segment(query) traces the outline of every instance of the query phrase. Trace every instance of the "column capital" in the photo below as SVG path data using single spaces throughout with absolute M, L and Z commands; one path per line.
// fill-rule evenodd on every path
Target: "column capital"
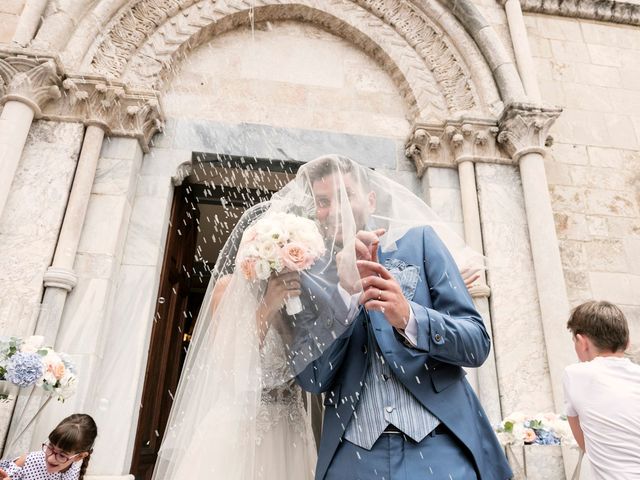
M 524 103 L 513 103 L 506 106 L 499 120 L 499 131 L 497 139 L 514 161 L 518 161 L 524 154 L 534 152 L 545 154 L 545 146 L 550 146 L 553 140 L 548 134 L 549 130 L 562 111 L 561 107 L 547 106 Z
M 124 136 L 137 138 L 145 152 L 149 152 L 149 143 L 152 136 L 163 128 L 163 115 L 160 105 L 158 93 L 154 90 L 138 90 L 132 89 L 122 83 L 108 80 L 101 76 L 91 75 L 67 75 L 62 84 L 64 96 L 48 108 L 44 113 L 45 118 L 63 121 L 81 121 L 87 125 L 94 125 L 103 129 L 109 136 Z
M 61 64 L 58 58 L 47 54 L 24 49 L 2 48 L 0 52 L 0 104 L 4 104 L 10 101 L 16 101 L 24 103 L 32 109 L 36 118 L 40 118 L 45 105 L 52 100 L 59 99 L 61 95 L 60 87 L 63 77 Z
M 416 169 L 418 178 L 422 177 L 429 166 L 436 166 L 451 167 L 449 159 L 448 159 L 442 146 L 441 137 L 444 130 L 444 125 L 438 124 L 416 123 L 405 145 L 405 155 L 414 162 Z
M 416 123 L 406 143 L 405 153 L 415 164 L 418 177 L 422 176 L 428 167 L 456 168 L 459 163 L 465 161 L 493 163 L 512 163 L 511 159 L 503 156 L 497 144 L 498 124 L 494 119 L 470 118 L 451 119 L 441 123 Z
M 456 121 L 451 121 L 447 122 L 444 130 L 444 137 L 448 143 L 456 164 L 466 161 L 478 162 L 503 163 L 505 159 L 501 159 L 496 140 L 498 132 L 498 128 L 495 121 L 480 119 L 463 119 Z
M 69 292 L 77 285 L 78 277 L 73 270 L 65 268 L 51 266 L 46 271 L 43 279 L 45 287 L 53 287 L 68 291 Z

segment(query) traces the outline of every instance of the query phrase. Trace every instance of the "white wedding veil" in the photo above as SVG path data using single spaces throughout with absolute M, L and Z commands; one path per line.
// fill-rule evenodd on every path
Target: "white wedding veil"
M 341 315 L 347 306 L 338 309 L 336 255 L 341 252 L 343 269 L 356 276 L 355 237 L 359 230 L 386 229 L 379 243 L 383 251 L 395 249 L 395 243 L 412 228 L 429 226 L 433 228 L 451 252 L 459 267 L 482 264 L 482 258 L 466 246 L 425 203 L 402 185 L 345 157 L 329 154 L 302 165 L 295 178 L 268 201 L 252 207 L 242 216 L 218 257 L 198 318 L 172 408 L 153 478 L 159 480 L 215 479 L 223 466 L 226 478 L 237 480 L 255 480 L 260 466 L 256 464 L 257 426 L 260 404 L 265 389 L 279 382 L 286 383 L 311 364 L 341 333 L 338 322 L 325 322 L 322 316 Z M 281 378 L 270 379 L 267 386 L 263 377 L 261 343 L 256 320 L 256 312 L 263 298 L 267 282 L 258 278 L 250 280 L 235 261 L 243 256 L 243 247 L 248 241 L 247 228 L 266 226 L 279 232 L 282 215 L 302 217 L 316 226 L 324 244 L 324 252 L 300 275 L 302 312 L 291 316 L 281 314 L 286 327 L 283 342 L 289 366 Z M 189 477 L 183 475 L 184 470 L 191 472 Z

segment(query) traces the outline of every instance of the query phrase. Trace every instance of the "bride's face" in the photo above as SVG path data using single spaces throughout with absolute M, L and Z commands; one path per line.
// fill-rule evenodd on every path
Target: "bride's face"
M 322 232 L 326 239 L 334 239 L 339 246 L 343 244 L 343 234 L 342 230 L 343 222 L 341 209 L 350 207 L 355 223 L 355 230 L 357 231 L 365 229 L 369 216 L 375 210 L 375 195 L 373 191 L 366 192 L 361 184 L 355 179 L 351 172 L 342 174 L 330 174 L 315 181 L 312 186 L 315 202 L 317 219 L 322 228 Z M 344 185 L 345 192 L 350 206 L 342 205 L 341 184 L 341 179 Z

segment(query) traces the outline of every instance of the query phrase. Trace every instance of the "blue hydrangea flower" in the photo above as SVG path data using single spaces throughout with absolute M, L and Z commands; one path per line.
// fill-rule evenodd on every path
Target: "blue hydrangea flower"
M 6 366 L 6 379 L 10 382 L 20 387 L 28 387 L 36 383 L 42 376 L 44 372 L 44 367 L 39 354 L 30 352 L 18 352 L 12 356 Z
M 545 445 L 560 445 L 560 439 L 551 432 L 543 429 L 538 429 L 540 430 L 536 430 L 537 437 L 536 444 Z

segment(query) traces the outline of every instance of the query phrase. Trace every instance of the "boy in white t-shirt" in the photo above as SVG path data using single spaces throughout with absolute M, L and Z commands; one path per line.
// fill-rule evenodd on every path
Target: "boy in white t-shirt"
M 608 302 L 589 301 L 575 308 L 572 313 L 567 325 L 573 336 L 576 353 L 581 362 L 565 369 L 563 381 L 564 385 L 566 413 L 576 441 L 589 458 L 595 479 L 625 480 L 630 479 L 640 480 L 640 367 L 623 356 L 629 342 L 629 332 L 626 318 L 618 307 Z

